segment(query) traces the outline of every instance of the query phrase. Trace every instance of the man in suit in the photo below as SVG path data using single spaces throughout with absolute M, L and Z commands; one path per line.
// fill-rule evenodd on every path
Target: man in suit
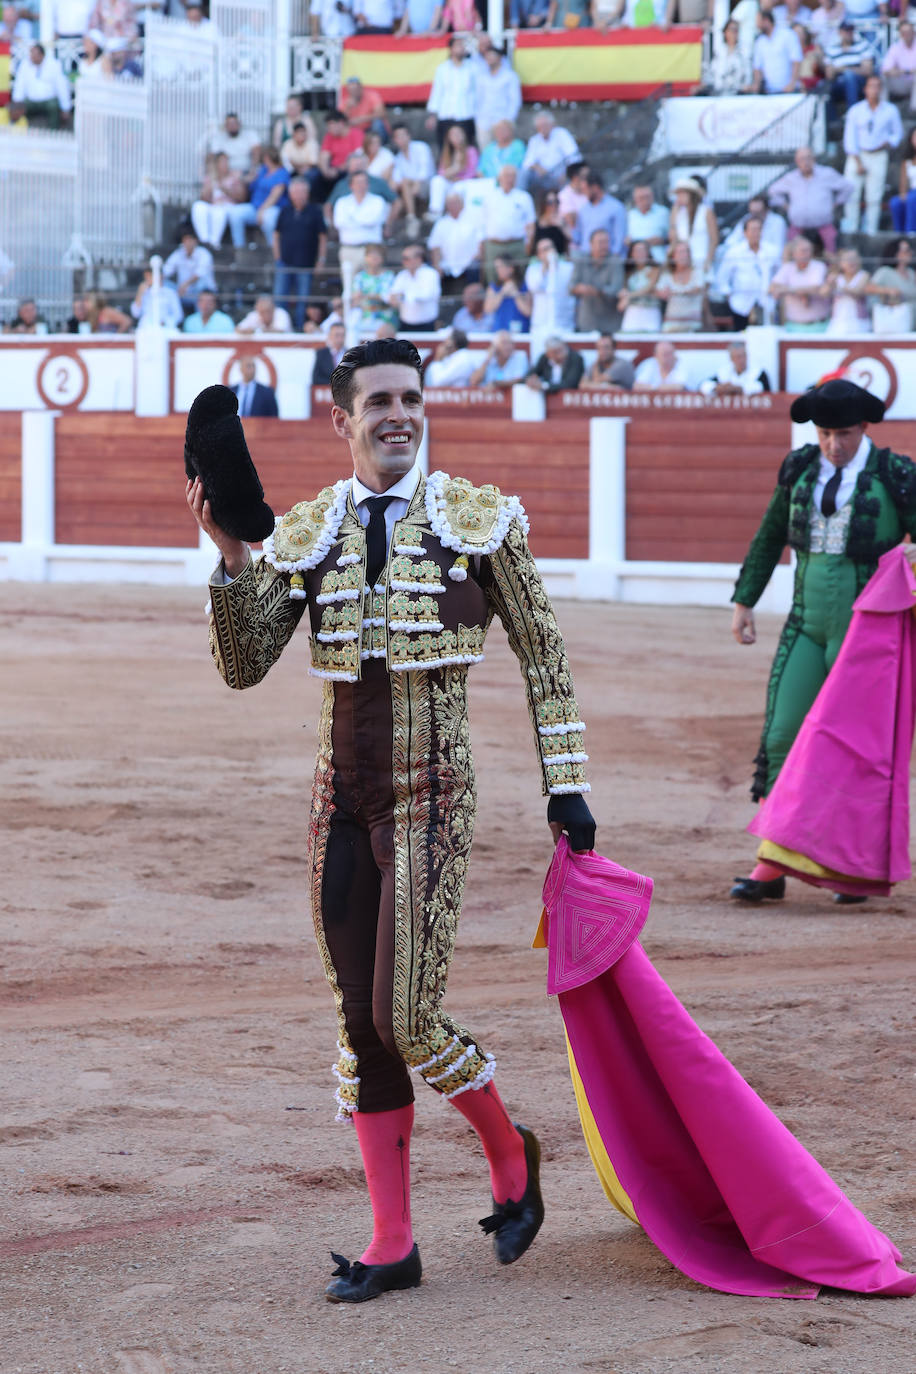
M 316 352 L 312 381 L 312 385 L 329 385 L 332 375 L 345 350 L 345 328 L 343 324 L 332 324 L 328 330 L 327 345 Z
M 255 381 L 255 360 L 250 357 L 244 357 L 240 363 L 242 382 L 232 388 L 239 399 L 239 416 L 244 417 L 260 417 L 265 416 L 278 417 L 278 407 L 274 388 Z
M 544 352 L 525 378 L 526 384 L 533 389 L 550 394 L 560 390 L 577 389 L 583 376 L 584 366 L 580 353 L 571 349 L 565 341 L 553 335 L 545 341 Z

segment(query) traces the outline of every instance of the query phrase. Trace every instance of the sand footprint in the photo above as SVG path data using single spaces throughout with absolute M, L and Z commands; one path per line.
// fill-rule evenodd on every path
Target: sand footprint
M 116 1351 L 116 1357 L 119 1363 L 119 1374 L 172 1374 L 173 1368 L 171 1362 L 167 1362 L 149 1350 L 143 1348 Z

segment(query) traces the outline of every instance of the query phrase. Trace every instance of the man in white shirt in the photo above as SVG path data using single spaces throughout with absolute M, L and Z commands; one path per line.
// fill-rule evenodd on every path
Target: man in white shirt
M 792 29 L 781 27 L 777 28 L 771 12 L 762 10 L 757 15 L 758 36 L 753 47 L 753 92 L 768 94 L 789 93 L 797 91 L 802 53 L 800 42 Z
M 427 243 L 433 268 L 439 272 L 444 295 L 458 295 L 468 283 L 469 270 L 479 263 L 480 241 L 480 224 L 478 211 L 465 207 L 463 198 L 457 191 L 446 196 L 445 213 L 434 225 Z
M 352 36 L 355 30 L 352 8 L 352 0 L 322 0 L 317 4 L 310 8 L 310 25 L 312 37 L 344 38 Z
M 656 344 L 653 356 L 643 360 L 636 369 L 633 391 L 679 391 L 692 390 L 685 370 L 671 341 L 662 339 Z
M 82 38 L 89 30 L 89 18 L 93 8 L 93 0 L 54 0 L 52 7 L 52 21 L 56 37 Z
M 407 332 L 436 330 L 441 292 L 441 286 L 438 273 L 424 262 L 422 248 L 416 244 L 408 244 L 402 252 L 402 270 L 395 276 L 388 299 L 398 309 L 400 330 Z
M 424 375 L 424 385 L 428 387 L 467 387 L 470 383 L 470 378 L 481 356 L 480 351 L 469 350 L 467 337 L 462 331 L 452 328 L 446 338 L 440 341 L 436 348 L 433 360 L 427 365 Z
M 407 217 L 408 233 L 416 232 L 418 199 L 428 199 L 430 182 L 435 173 L 435 166 L 429 145 L 421 140 L 412 140 L 407 126 L 402 123 L 393 126 L 392 141 L 395 151 L 394 166 L 392 174 L 392 186 L 398 193 Z
M 209 250 L 203 247 L 192 230 L 187 230 L 182 234 L 180 246 L 173 251 L 163 264 L 162 273 L 165 278 L 174 278 L 183 305 L 188 313 L 196 304 L 201 290 L 216 291 L 213 258 Z
M 536 132 L 529 140 L 523 162 L 520 183 L 523 189 L 533 193 L 559 188 L 565 180 L 567 167 L 581 158 L 574 136 L 567 129 L 556 125 L 554 117 L 549 111 L 539 111 L 534 121 Z
M 652 188 L 648 185 L 637 185 L 633 191 L 633 205 L 627 210 L 626 227 L 626 247 L 639 240 L 648 245 L 653 261 L 661 264 L 666 262 L 670 213 L 667 208 L 655 201 Z
M 10 122 L 14 123 L 24 116 L 30 123 L 45 123 L 52 129 L 58 129 L 63 121 L 68 123 L 72 104 L 71 88 L 57 59 L 46 55 L 44 47 L 38 42 L 30 47 L 28 57 L 19 64 L 13 84 L 9 110 Z
M 426 107 L 429 112 L 425 123 L 428 129 L 436 128 L 439 150 L 443 147 L 447 130 L 453 124 L 461 124 L 471 144 L 476 140 L 476 94 L 477 74 L 473 63 L 467 60 L 467 48 L 463 38 L 453 33 L 449 41 L 449 57 L 436 68 L 430 94 Z
M 252 150 L 260 146 L 261 140 L 255 132 L 242 129 L 238 114 L 229 113 L 225 116 L 223 128 L 210 139 L 209 152 L 214 155 L 223 153 L 227 156 L 231 170 L 244 175 L 250 170 Z
M 754 375 L 748 365 L 747 345 L 740 339 L 729 344 L 727 356 L 722 362 L 714 376 L 701 383 L 698 391 L 707 396 L 755 395 L 772 390 L 765 370 Z
M 362 268 L 364 259 L 364 249 L 367 244 L 382 244 L 383 231 L 390 209 L 382 197 L 372 194 L 369 190 L 369 178 L 365 171 L 357 171 L 350 176 L 350 193 L 340 198 L 333 206 L 333 224 L 339 235 L 339 259 L 341 263 L 351 262 L 354 273 Z
M 489 141 L 496 125 L 502 121 L 509 121 L 514 124 L 522 105 L 522 96 L 519 78 L 507 60 L 503 49 L 490 45 L 485 52 L 482 63 L 478 63 L 476 91 L 476 127 L 478 149 L 484 149 Z
M 769 287 L 779 265 L 779 257 L 762 242 L 762 220 L 751 215 L 744 223 L 744 241 L 725 254 L 718 273 L 717 286 L 728 302 L 736 330 L 744 330 L 754 317 L 753 323 L 768 323 L 772 300 L 769 294 Z
M 887 176 L 889 151 L 899 145 L 903 138 L 903 128 L 900 114 L 895 106 L 882 98 L 882 85 L 880 77 L 873 75 L 866 80 L 863 100 L 858 102 L 848 110 L 844 125 L 844 149 L 846 153 L 844 176 L 853 184 L 854 190 L 846 205 L 842 226 L 843 232 L 856 232 L 859 228 L 863 188 L 865 201 L 864 232 L 877 233 Z
M 236 328 L 237 333 L 247 335 L 270 333 L 292 333 L 292 320 L 285 308 L 275 305 L 272 296 L 265 294 L 257 297 L 254 309 L 240 321 Z
M 395 16 L 393 0 L 352 0 L 352 6 L 358 34 L 370 35 L 375 34 L 392 34 Z
M 486 281 L 492 280 L 495 257 L 521 258 L 530 257 L 537 215 L 531 195 L 516 185 L 517 177 L 516 169 L 510 165 L 504 165 L 499 172 L 496 185 L 489 192 L 484 204 L 481 257 Z

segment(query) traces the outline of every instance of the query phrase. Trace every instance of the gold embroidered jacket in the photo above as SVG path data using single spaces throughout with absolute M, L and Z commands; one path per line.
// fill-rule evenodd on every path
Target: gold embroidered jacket
M 265 542 L 263 560 L 250 564 L 230 585 L 211 584 L 210 647 L 224 681 L 235 689 L 259 683 L 287 644 L 307 606 L 310 618 L 312 674 L 334 681 L 358 682 L 364 660 L 384 658 L 391 673 L 430 671 L 480 662 L 487 630 L 495 612 L 502 622 L 522 670 L 545 794 L 586 791 L 584 739 L 564 645 L 548 596 L 527 545 L 527 519 L 517 498 L 503 496 L 495 486 L 474 487 L 464 479 L 436 473 L 420 481 L 404 517 L 395 524 L 386 566 L 373 588 L 366 586 L 366 533 L 351 499 L 349 478 L 323 490 L 314 500 L 297 504 L 279 520 L 273 536 Z

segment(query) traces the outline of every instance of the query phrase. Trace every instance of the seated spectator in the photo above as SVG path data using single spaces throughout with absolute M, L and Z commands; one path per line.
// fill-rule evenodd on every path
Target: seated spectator
M 414 243 L 406 246 L 402 253 L 402 270 L 395 275 L 388 301 L 398 310 L 400 330 L 407 332 L 421 331 L 426 332 L 437 329 L 441 291 L 440 279 L 435 269 L 425 263 L 422 246 Z
M 883 265 L 874 272 L 866 291 L 873 300 L 872 329 L 876 335 L 905 334 L 912 332 L 916 318 L 916 273 L 912 265 L 913 252 L 907 239 L 903 238 L 888 243 L 883 254 Z
M 316 138 L 309 133 L 308 126 L 302 121 L 297 121 L 292 130 L 291 134 L 280 147 L 280 154 L 282 165 L 292 175 L 308 175 L 318 168 L 319 154 L 319 146 Z
M 845 7 L 841 0 L 821 0 L 820 4 L 813 9 L 808 24 L 809 29 L 822 51 L 829 45 L 835 36 L 840 24 L 845 18 Z
M 248 174 L 251 166 L 260 160 L 261 138 L 251 130 L 243 130 L 238 115 L 234 113 L 230 113 L 225 116 L 223 127 L 209 142 L 208 152 L 213 155 L 226 154 L 231 170 L 243 175 Z M 256 149 L 258 158 L 253 157 Z
M 669 221 L 669 242 L 671 251 L 678 242 L 684 243 L 688 246 L 692 263 L 705 275 L 709 273 L 719 238 L 718 224 L 712 208 L 705 200 L 705 187 L 694 177 L 686 177 L 676 182 L 674 188 L 674 198 Z
M 713 95 L 736 95 L 749 90 L 752 80 L 752 66 L 750 58 L 740 43 L 740 30 L 737 22 L 731 17 L 722 30 L 721 41 L 714 50 L 713 56 L 704 72 L 704 90 Z
M 651 260 L 648 246 L 642 242 L 636 242 L 631 245 L 629 258 L 625 266 L 625 287 L 618 295 L 618 308 L 623 312 L 619 330 L 620 333 L 653 333 L 661 330 L 662 320 L 661 306 L 656 290 L 661 268 Z
M 700 385 L 699 390 L 703 395 L 720 397 L 742 395 L 747 396 L 770 392 L 771 388 L 769 379 L 766 372 L 762 370 L 754 374 L 749 367 L 746 343 L 740 339 L 729 344 L 726 358 L 722 361 L 715 374 Z
M 107 61 L 104 51 L 104 36 L 100 30 L 92 30 L 82 38 L 82 55 L 77 62 L 77 73 L 78 83 L 88 79 L 111 78 L 111 63 Z
M 136 322 L 138 329 L 158 326 L 167 329 L 180 329 L 184 321 L 184 311 L 174 283 L 162 278 L 158 292 L 153 290 L 153 273 L 150 267 L 145 268 L 134 299 L 130 307 L 130 312 Z
M 847 202 L 854 189 L 852 184 L 832 167 L 817 165 L 812 149 L 804 146 L 795 152 L 795 169 L 782 175 L 769 187 L 769 200 L 772 205 L 786 208 L 790 239 L 807 230 L 817 230 L 828 253 L 835 252 L 837 231 L 834 221 L 835 212 Z
M 516 169 L 509 164 L 499 170 L 496 183 L 487 194 L 483 209 L 482 238 L 483 243 L 482 256 L 484 275 L 488 281 L 494 278 L 497 259 L 522 259 L 530 256 L 536 219 L 535 207 L 531 196 L 516 185 Z
M 196 306 L 200 289 L 216 292 L 216 285 L 213 270 L 213 256 L 207 248 L 202 247 L 194 231 L 187 229 L 182 232 L 180 246 L 173 251 L 165 261 L 162 268 L 162 276 L 169 279 L 173 278 L 186 315 L 191 313 Z
M 572 163 L 567 169 L 567 180 L 558 193 L 558 208 L 561 220 L 569 238 L 572 242 L 579 212 L 587 203 L 587 179 L 592 169 L 584 162 Z
M 829 91 L 827 118 L 831 121 L 839 117 L 841 103 L 850 108 L 861 99 L 866 79 L 875 69 L 875 51 L 863 36 L 857 36 L 854 24 L 847 20 L 839 26 L 837 37 L 824 52 L 824 69 Z
M 232 242 L 236 249 L 244 249 L 246 240 L 246 227 L 255 226 L 260 228 L 266 242 L 270 245 L 279 214 L 288 201 L 287 190 L 291 176 L 281 164 L 279 155 L 275 149 L 268 148 L 263 151 L 261 164 L 249 181 L 250 199 L 246 202 L 230 206 L 228 214 Z
M 506 119 L 496 121 L 492 127 L 492 140 L 485 145 L 479 162 L 478 173 L 481 177 L 496 178 L 501 167 L 508 164 L 520 169 L 525 153 L 525 143 L 515 135 L 515 127 L 511 120 Z
M 519 29 L 545 28 L 550 7 L 550 0 L 510 0 L 510 28 Z
M 442 147 L 436 175 L 431 180 L 429 194 L 429 212 L 437 217 L 443 213 L 446 194 L 450 185 L 475 178 L 477 174 L 478 158 L 477 148 L 470 144 L 464 128 L 458 124 L 454 124 L 447 130 Z
M 466 286 L 462 293 L 462 304 L 452 320 L 452 325 L 466 333 L 489 333 L 492 328 L 491 316 L 485 311 L 485 302 L 486 292 L 484 286 L 477 281 Z
M 393 200 L 396 196 L 393 186 L 395 158 L 390 149 L 384 145 L 382 138 L 377 132 L 370 130 L 363 135 L 363 154 L 367 162 L 367 169 L 370 179 L 370 190 L 374 178 L 388 186 Z
M 46 334 L 50 331 L 47 320 L 39 314 L 36 302 L 33 298 L 24 298 L 19 303 L 16 315 L 4 328 L 3 332 L 7 334 Z
M 55 37 L 82 37 L 86 29 L 92 0 L 75 0 L 67 4 L 57 3 L 54 8 Z M 29 44 L 33 35 L 32 25 L 15 4 L 4 4 L 0 15 L 0 43 L 8 43 L 19 47 Z M 67 22 L 70 15 L 76 26 L 71 32 L 63 33 L 56 27 L 62 22 Z M 62 18 L 65 14 L 68 18 Z
M 746 213 L 730 232 L 720 250 L 723 257 L 741 245 L 744 240 L 744 227 L 748 218 L 759 218 L 763 224 L 761 242 L 781 261 L 783 257 L 788 231 L 786 221 L 782 216 L 769 208 L 767 196 L 762 193 L 751 197 L 748 203 Z
M 571 349 L 565 341 L 555 335 L 545 339 L 544 352 L 525 377 L 526 384 L 533 389 L 542 391 L 547 394 L 553 394 L 561 390 L 577 389 L 584 372 L 584 364 L 580 353 Z
M 524 349 L 516 344 L 511 333 L 506 330 L 500 330 L 494 336 L 485 354 L 471 375 L 469 385 L 473 387 L 483 386 L 488 389 L 497 389 L 519 383 L 526 377 L 528 370 L 528 356 Z
M 662 391 L 671 392 L 691 390 L 686 371 L 680 360 L 673 343 L 669 340 L 659 340 L 656 344 L 652 356 L 643 360 L 636 369 L 633 391 Z
M 569 293 L 574 270 L 573 264 L 567 259 L 559 256 L 551 239 L 542 238 L 535 241 L 535 257 L 526 269 L 524 280 L 525 289 L 530 293 L 532 304 L 530 331 L 539 335 L 553 331 L 574 332 L 576 300 Z
M 333 206 L 333 224 L 338 233 L 339 243 L 338 255 L 341 263 L 350 263 L 355 272 L 363 266 L 366 245 L 382 243 L 384 229 L 389 217 L 389 207 L 384 198 L 370 193 L 368 172 L 358 171 L 351 174 L 349 181 L 349 192 L 341 196 Z
M 717 277 L 717 286 L 720 293 L 727 301 L 735 330 L 742 330 L 750 324 L 758 325 L 770 322 L 772 302 L 768 288 L 781 262 L 772 249 L 762 242 L 763 223 L 758 217 L 750 216 L 744 221 L 744 241 L 725 253 Z
M 468 282 L 479 278 L 480 227 L 477 213 L 470 207 L 466 208 L 462 195 L 453 191 L 446 198 L 445 213 L 434 225 L 427 242 L 432 266 L 440 275 L 443 295 L 456 295 L 463 291 Z
M 880 77 L 873 75 L 865 80 L 864 99 L 849 108 L 844 123 L 845 176 L 853 185 L 853 193 L 847 202 L 841 227 L 844 232 L 855 233 L 859 228 L 862 196 L 864 190 L 865 209 L 863 226 L 865 233 L 876 233 L 879 225 L 890 151 L 898 146 L 903 138 L 903 128 L 900 116 L 895 106 L 883 98 Z
M 72 333 L 111 334 L 127 332 L 133 325 L 130 315 L 110 305 L 100 291 L 92 290 L 75 299 L 73 305 L 74 314 L 67 322 L 67 332 Z
M 889 97 L 896 100 L 907 100 L 913 109 L 913 83 L 916 70 L 916 29 L 908 18 L 902 18 L 898 25 L 896 41 L 889 46 L 881 62 L 880 73 L 884 80 L 886 90 Z
M 424 385 L 428 387 L 466 387 L 470 385 L 470 377 L 475 370 L 478 353 L 469 349 L 467 337 L 462 331 L 452 328 L 444 339 L 437 344 L 433 358 L 427 365 L 424 374 Z
M 313 181 L 313 197 L 320 203 L 324 203 L 337 183 L 347 175 L 347 164 L 351 154 L 362 151 L 363 132 L 357 128 L 350 128 L 348 118 L 340 110 L 331 110 L 325 118 L 325 133 L 319 149 L 319 177 Z
M 754 43 L 752 63 L 753 67 L 752 89 L 755 93 L 774 94 L 793 92 L 798 89 L 802 52 L 797 36 L 789 27 L 777 27 L 771 11 L 761 9 L 757 15 L 758 35 Z
M 890 199 L 890 211 L 894 229 L 897 234 L 916 232 L 916 126 L 910 132 L 905 145 L 904 155 L 900 168 L 898 194 Z
M 280 212 L 272 239 L 272 251 L 275 265 L 274 296 L 288 311 L 293 313 L 296 330 L 301 330 L 304 323 L 306 304 L 311 293 L 313 272 L 324 267 L 326 256 L 327 234 L 324 216 L 320 208 L 310 202 L 310 186 L 304 178 L 294 177 L 289 184 L 289 200 Z
M 394 272 L 385 267 L 383 249 L 378 245 L 371 244 L 366 247 L 364 265 L 354 276 L 351 300 L 356 313 L 355 323 L 357 331 L 362 337 L 371 336 L 375 331 L 379 323 L 397 324 L 397 311 L 388 303 L 395 276 Z
M 889 6 L 882 0 L 845 0 L 846 17 L 857 25 L 872 25 L 882 18 L 887 17 Z
M 184 332 L 190 334 L 215 333 L 230 334 L 234 332 L 235 327 L 233 319 L 224 311 L 218 308 L 218 299 L 216 293 L 208 289 L 202 289 L 198 294 L 197 311 L 187 316 L 184 322 Z
M 240 173 L 233 171 L 225 152 L 208 156 L 206 173 L 199 198 L 191 205 L 190 218 L 199 241 L 214 250 L 220 249 L 228 222 L 230 206 L 245 202 L 248 192 L 245 180 Z
M 830 306 L 820 291 L 827 278 L 827 265 L 821 260 L 814 259 L 812 244 L 806 237 L 797 237 L 790 246 L 790 259 L 779 267 L 769 288 L 771 296 L 780 303 L 783 326 L 791 332 L 823 333 Z
M 418 201 L 428 199 L 430 181 L 435 173 L 435 167 L 429 145 L 421 140 L 412 140 L 407 125 L 397 123 L 392 130 L 392 140 L 395 150 L 395 163 L 392 182 L 406 213 L 406 226 L 409 236 L 419 232 Z
M 316 351 L 311 385 L 328 385 L 334 370 L 340 361 L 346 349 L 346 332 L 342 323 L 336 323 L 328 326 L 326 346 Z
M 314 144 L 315 150 L 314 162 L 317 162 L 318 134 L 315 124 L 310 114 L 306 112 L 304 98 L 298 94 L 292 94 L 286 99 L 284 115 L 275 120 L 271 134 L 270 145 L 281 149 L 281 157 L 286 165 L 286 160 L 283 145 L 293 137 L 297 125 L 302 124 L 306 134 L 306 141 Z M 292 171 L 293 167 L 287 168 Z
M 668 265 L 661 273 L 656 288 L 656 294 L 665 305 L 663 331 L 678 333 L 699 331 L 703 329 L 706 303 L 706 275 L 692 263 L 689 245 L 683 242 L 676 242 L 672 249 Z
M 309 19 L 311 36 L 343 39 L 352 36 L 355 31 L 355 24 L 353 14 L 353 0 L 316 0 L 315 4 L 310 6 Z
M 565 181 L 567 167 L 581 158 L 574 136 L 567 129 L 556 125 L 554 116 L 548 110 L 542 110 L 534 117 L 535 132 L 529 140 L 523 160 L 520 181 L 521 189 L 539 195 L 550 189 L 558 189 Z
M 670 212 L 667 207 L 655 201 L 652 188 L 648 185 L 637 185 L 633 190 L 633 203 L 627 212 L 625 245 L 627 250 L 636 242 L 643 242 L 649 247 L 651 257 L 661 265 L 666 261 L 668 249 Z
M 325 321 L 327 313 L 324 303 L 313 301 L 307 304 L 303 330 L 303 334 L 309 334 L 325 336 L 327 332 Z
M 592 234 L 600 228 L 608 233 L 611 254 L 615 257 L 623 257 L 626 232 L 626 211 L 621 201 L 605 192 L 602 179 L 596 172 L 588 172 L 586 179 L 586 202 L 579 210 L 572 235 L 573 243 L 580 253 L 587 254 Z
M 88 20 L 87 29 L 99 29 L 104 36 L 106 51 L 119 51 L 136 52 L 139 48 L 139 31 L 136 19 L 136 7 L 132 0 L 97 0 Z
M 365 152 L 361 150 L 349 156 L 346 171 L 346 177 L 338 181 L 325 204 L 326 218 L 332 214 L 333 208 L 342 197 L 350 193 L 350 180 L 355 172 L 364 172 L 368 177 L 368 187 L 370 194 L 381 197 L 389 207 L 389 220 L 395 216 L 396 208 L 397 194 L 388 181 L 369 170 L 369 159 Z
M 494 330 L 507 329 L 514 333 L 528 332 L 533 304 L 530 294 L 521 286 L 521 267 L 516 261 L 498 255 L 493 261 L 494 281 L 488 286 L 484 301 L 484 310 L 490 318 L 490 327 Z
M 184 6 L 184 22 L 193 30 L 199 33 L 212 36 L 215 32 L 215 27 L 210 19 L 206 17 L 202 5 L 189 3 Z
M 677 0 L 618 0 L 618 10 L 621 26 L 627 28 L 655 27 L 664 31 L 670 28 L 674 20 L 677 7 Z
M 46 124 L 49 128 L 56 129 L 69 120 L 72 103 L 71 87 L 64 74 L 59 61 L 54 56 L 46 55 L 45 48 L 39 43 L 32 43 L 27 56 L 19 63 L 12 86 L 9 109 L 9 119 L 12 124 L 24 117 L 31 124 Z
M 338 107 L 348 120 L 350 128 L 359 129 L 362 136 L 371 129 L 383 139 L 387 139 L 389 132 L 386 106 L 382 97 L 378 90 L 364 87 L 358 76 L 350 76 L 340 92 L 340 102 Z
M 584 375 L 580 384 L 580 389 L 605 390 L 619 392 L 632 391 L 635 380 L 635 370 L 630 362 L 617 356 L 615 342 L 612 334 L 604 333 L 598 339 L 595 359 Z
M 621 258 L 610 255 L 610 243 L 607 231 L 597 228 L 591 235 L 589 257 L 577 259 L 570 286 L 570 292 L 575 301 L 575 327 L 578 332 L 611 334 L 620 323 L 618 298 L 624 283 L 623 264 Z
M 491 138 L 495 138 L 497 124 L 508 123 L 513 127 L 522 106 L 522 96 L 519 78 L 506 57 L 505 50 L 491 43 L 485 48 L 482 64 L 479 64 L 476 85 L 476 125 L 478 148 L 485 149 Z M 494 171 L 480 174 L 495 176 L 498 166 Z M 524 145 L 521 145 L 521 155 L 524 156 Z
M 239 399 L 238 413 L 241 418 L 256 417 L 278 417 L 278 409 L 276 395 L 273 388 L 256 380 L 256 360 L 250 356 L 243 356 L 239 363 L 241 381 L 231 388 Z
M 837 261 L 829 270 L 822 292 L 831 304 L 831 310 L 827 325 L 826 333 L 831 336 L 842 337 L 872 332 L 867 302 L 867 293 L 869 274 L 863 270 L 860 256 L 855 249 L 845 249 L 838 254 Z
M 560 256 L 568 256 L 570 249 L 570 239 L 563 225 L 559 211 L 558 192 L 548 192 L 544 198 L 541 211 L 537 218 L 534 236 L 536 241 L 541 238 L 548 238 L 553 242 L 555 249 Z
M 257 297 L 254 307 L 236 326 L 236 333 L 244 335 L 258 335 L 268 333 L 292 333 L 292 322 L 285 308 L 275 305 L 273 297 L 267 294 L 263 294 Z
M 358 35 L 389 34 L 393 32 L 395 15 L 393 0 L 351 0 L 352 10 Z

